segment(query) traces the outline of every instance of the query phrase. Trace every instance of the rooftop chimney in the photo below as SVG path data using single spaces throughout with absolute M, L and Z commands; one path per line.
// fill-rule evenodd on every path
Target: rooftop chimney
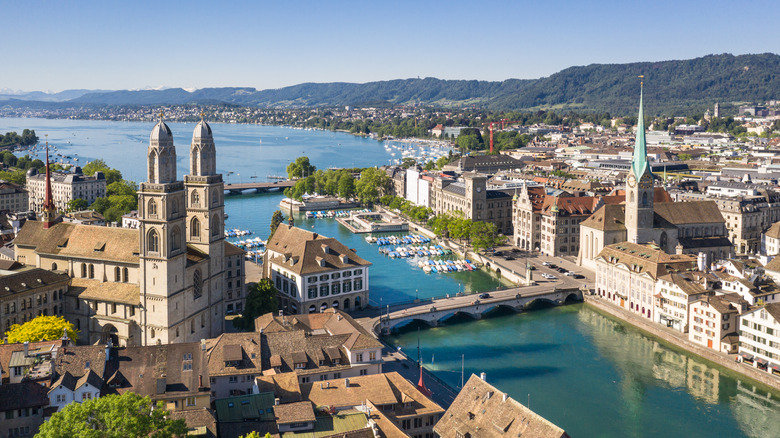
M 480 379 L 484 381 L 486 381 L 486 373 L 482 372 L 480 374 Z
M 508 397 L 508 394 L 507 393 L 503 393 L 502 400 L 504 402 L 506 402 Z
M 29 353 L 29 341 L 25 341 L 24 344 L 24 356 L 27 357 L 28 357 Z
M 201 339 L 201 350 L 204 351 L 206 350 L 206 341 L 205 339 Z
M 344 379 L 345 385 L 345 386 L 347 389 L 350 385 L 350 382 L 348 378 L 346 378 Z

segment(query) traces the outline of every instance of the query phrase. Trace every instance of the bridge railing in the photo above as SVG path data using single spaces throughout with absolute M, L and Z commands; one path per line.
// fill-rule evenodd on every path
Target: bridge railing
M 407 309 L 414 307 L 427 305 L 437 300 L 442 300 L 457 297 L 475 295 L 518 288 L 520 286 L 514 285 L 507 285 L 497 287 L 494 289 L 478 291 L 464 291 L 451 294 L 439 295 L 431 297 L 419 298 L 415 300 L 409 300 L 391 303 L 383 303 L 374 299 L 369 299 L 369 305 L 375 309 L 385 311 L 388 305 L 391 312 L 393 311 Z

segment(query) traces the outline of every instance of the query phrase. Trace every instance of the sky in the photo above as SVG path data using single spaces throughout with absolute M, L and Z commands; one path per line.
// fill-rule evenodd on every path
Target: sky
M 0 89 L 32 91 L 61 91 L 67 89 L 138 89 L 160 87 L 196 88 L 234 86 L 262 89 L 277 88 L 308 82 L 362 82 L 419 77 L 489 80 L 540 78 L 574 65 L 688 59 L 715 53 L 780 53 L 780 39 L 774 35 L 780 10 L 780 2 L 760 0 L 754 2 L 661 0 L 650 2 L 598 0 L 410 1 L 283 1 L 36 1 L 0 0 L 1 27 L 0 48 L 4 61 L 0 74 Z

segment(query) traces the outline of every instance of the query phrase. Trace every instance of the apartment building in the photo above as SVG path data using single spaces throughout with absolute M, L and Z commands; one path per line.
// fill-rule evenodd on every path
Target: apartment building
M 51 172 L 51 181 L 52 197 L 57 211 L 67 211 L 69 201 L 76 199 L 83 199 L 90 205 L 98 198 L 106 196 L 106 180 L 103 172 L 97 172 L 92 176 L 84 175 L 79 167 L 76 167 L 74 173 L 65 173 Z M 35 168 L 28 170 L 26 188 L 29 193 L 29 209 L 39 214 L 43 211 L 43 206 L 46 195 L 46 175 L 39 173 Z

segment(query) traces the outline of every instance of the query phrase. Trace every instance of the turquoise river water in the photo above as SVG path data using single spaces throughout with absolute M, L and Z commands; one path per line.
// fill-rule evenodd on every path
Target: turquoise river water
M 460 385 L 462 356 L 466 379 L 472 373 L 485 372 L 490 383 L 565 429 L 574 437 L 780 437 L 780 395 L 768 393 L 726 370 L 667 347 L 616 320 L 599 314 L 581 304 L 511 315 L 504 315 L 419 331 L 422 361 L 441 378 L 456 388 Z M 212 124 L 218 153 L 218 168 L 229 182 L 249 181 L 253 175 L 263 181 L 267 175 L 282 175 L 288 162 L 305 153 L 318 168 L 381 165 L 394 158 L 379 142 L 340 133 L 251 125 Z M 140 123 L 0 118 L 0 132 L 34 129 L 43 140 L 45 134 L 64 156 L 79 153 L 79 165 L 98 157 L 122 171 L 126 178 L 138 181 L 145 178 L 145 154 L 152 123 Z M 370 276 L 371 302 L 376 306 L 468 290 L 480 291 L 494 289 L 502 283 L 488 273 L 425 274 L 409 260 L 390 260 L 379 254 L 376 246 L 367 244 L 360 235 L 352 235 L 332 219 L 306 220 L 299 217 L 296 224 L 340 240 L 374 264 Z M 229 228 L 249 229 L 262 238 L 267 236 L 272 212 L 277 209 L 282 194 L 274 193 L 225 197 Z M 180 176 L 187 172 L 187 155 L 193 124 L 170 123 L 177 146 Z M 389 339 L 416 358 L 418 331 L 407 331 Z

